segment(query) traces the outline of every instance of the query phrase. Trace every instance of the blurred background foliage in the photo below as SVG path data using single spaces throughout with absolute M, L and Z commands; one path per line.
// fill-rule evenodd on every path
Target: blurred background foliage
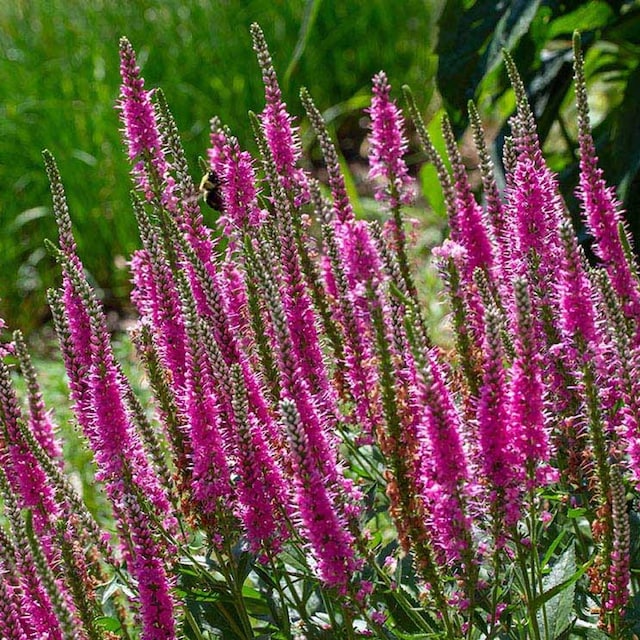
M 343 155 L 351 168 L 360 209 L 371 214 L 363 161 L 367 121 L 361 110 L 369 103 L 370 79 L 381 68 L 386 71 L 399 99 L 401 84 L 410 84 L 435 133 L 442 108 L 450 112 L 461 139 L 465 137 L 467 99 L 476 99 L 498 151 L 513 101 L 500 57 L 503 46 L 512 50 L 532 97 L 552 166 L 560 174 L 564 192 L 570 195 L 575 185 L 575 147 L 570 62 L 570 39 L 574 28 L 582 29 L 598 144 L 608 181 L 617 185 L 637 240 L 640 234 L 638 221 L 640 146 L 639 92 L 640 2 L 595 0 L 587 2 L 454 0 L 404 0 L 401 5 L 383 0 L 174 0 L 92 0 L 8 0 L 0 3 L 0 225 L 0 316 L 29 334 L 47 320 L 44 290 L 58 283 L 58 270 L 45 252 L 42 239 L 56 236 L 40 151 L 48 147 L 57 158 L 64 179 L 81 256 L 109 309 L 125 314 L 128 285 L 127 257 L 139 245 L 128 197 L 130 183 L 115 105 L 118 95 L 118 38 L 126 34 L 137 51 L 148 88 L 162 86 L 179 125 L 195 175 L 198 155 L 204 155 L 208 142 L 208 120 L 215 114 L 253 151 L 246 111 L 263 108 L 263 90 L 249 35 L 249 23 L 258 21 L 264 29 L 290 110 L 302 118 L 298 90 L 307 86 L 338 137 Z M 411 156 L 430 207 L 417 244 L 424 249 L 440 240 L 443 223 L 442 201 L 431 171 L 416 152 Z M 303 140 L 313 145 L 302 119 Z

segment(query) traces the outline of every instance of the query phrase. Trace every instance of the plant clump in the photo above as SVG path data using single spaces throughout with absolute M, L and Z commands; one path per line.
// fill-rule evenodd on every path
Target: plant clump
M 55 424 L 46 409 L 20 333 L 0 353 L 1 490 L 6 524 L 0 531 L 0 635 L 7 638 L 172 640 L 176 638 L 488 638 L 631 637 L 640 624 L 631 572 L 637 487 L 640 476 L 639 384 L 640 282 L 619 207 L 598 168 L 590 132 L 579 38 L 575 42 L 581 178 L 578 193 L 598 261 L 590 267 L 578 245 L 554 175 L 545 163 L 523 86 L 508 54 L 505 59 L 518 102 L 505 155 L 506 188 L 499 192 L 474 105 L 470 107 L 486 202 L 476 201 L 449 122 L 442 123 L 448 158 L 438 155 L 408 88 L 404 92 L 418 137 L 440 178 L 450 218 L 450 237 L 434 252 L 450 306 L 456 348 L 448 351 L 433 344 L 411 266 L 403 208 L 416 194 L 407 166 L 405 120 L 383 71 L 374 77 L 370 119 L 370 177 L 387 218 L 383 225 L 355 218 L 335 148 L 309 92 L 300 95 L 325 159 L 329 188 L 323 188 L 302 169 L 299 133 L 284 104 L 264 36 L 256 24 L 251 34 L 265 86 L 266 107 L 251 118 L 259 152 L 255 158 L 214 118 L 202 188 L 218 215 L 216 227 L 208 227 L 165 95 L 146 89 L 130 42 L 120 42 L 122 85 L 119 108 L 133 181 L 132 201 L 142 244 L 129 261 L 138 320 L 131 334 L 153 392 L 153 412 L 141 404 L 114 353 L 103 309 L 82 268 L 60 175 L 50 152 L 44 152 L 60 239 L 50 249 L 59 262 L 63 283 L 48 295 L 78 427 L 93 451 L 98 480 L 112 508 L 113 531 L 102 529 L 65 475 Z M 24 410 L 12 383 L 10 363 L 17 361 L 28 384 Z

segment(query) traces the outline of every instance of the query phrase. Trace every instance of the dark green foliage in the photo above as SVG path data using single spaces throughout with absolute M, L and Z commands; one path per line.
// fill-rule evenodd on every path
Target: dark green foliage
M 569 0 L 565 1 L 551 0 L 448 0 L 440 22 L 438 86 L 458 135 L 468 126 L 467 99 L 478 100 L 489 118 L 500 123 L 507 117 L 514 103 L 504 99 L 509 83 L 501 63 L 501 48 L 509 49 L 527 88 L 536 119 L 541 140 L 547 147 L 550 164 L 560 175 L 562 192 L 576 217 L 578 204 L 573 196 L 577 181 L 576 131 L 572 130 L 566 111 L 572 100 L 571 36 L 574 30 L 581 31 L 586 60 L 585 70 L 589 88 L 596 87 L 600 97 L 592 109 L 596 118 L 594 133 L 597 151 L 606 180 L 617 187 L 618 196 L 624 205 L 637 248 L 640 243 L 640 217 L 637 213 L 640 203 L 640 129 L 637 125 L 640 99 L 640 4 L 634 0 Z M 495 152 L 501 157 L 506 126 L 496 139 Z

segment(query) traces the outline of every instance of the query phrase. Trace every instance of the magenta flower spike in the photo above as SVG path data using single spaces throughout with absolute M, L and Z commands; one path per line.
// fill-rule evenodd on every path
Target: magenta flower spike
M 330 223 L 323 227 L 323 234 L 327 252 L 326 261 L 323 265 L 328 292 L 337 300 L 336 315 L 342 327 L 345 339 L 345 361 L 347 377 L 351 394 L 355 403 L 355 415 L 363 430 L 363 437 L 365 441 L 373 438 L 379 425 L 382 424 L 382 407 L 380 401 L 378 385 L 379 377 L 374 348 L 371 342 L 370 330 L 358 315 L 349 289 L 344 266 L 341 261 L 334 228 Z
M 22 605 L 21 612 L 27 613 L 28 625 L 32 628 L 36 638 L 45 638 L 52 640 L 64 640 L 63 632 L 43 583 L 38 574 L 32 558 L 20 557 L 18 561 L 18 567 L 21 572 L 21 595 Z
M 610 342 L 604 354 L 603 378 L 610 381 L 608 385 L 618 403 L 619 412 L 608 412 L 618 423 L 616 430 L 623 440 L 628 458 L 627 464 L 637 488 L 640 484 L 640 347 L 634 343 L 635 334 L 629 332 L 621 302 L 611 282 L 609 275 L 603 270 L 599 270 L 596 275 L 600 297 L 599 309 L 604 312 L 606 319 L 606 329 Z
M 584 350 L 592 355 L 599 355 L 598 351 L 601 343 L 601 335 L 596 326 L 596 311 L 594 303 L 594 293 L 584 269 L 581 254 L 569 221 L 565 221 L 560 229 L 563 250 L 562 265 L 557 277 L 557 293 L 559 305 L 559 318 L 560 330 L 567 344 L 575 347 L 576 341 L 581 341 Z
M 249 413 L 249 404 L 243 379 L 243 373 L 240 365 L 234 365 L 231 370 L 233 389 L 233 419 L 235 423 L 234 430 L 237 434 L 238 476 L 238 496 L 240 508 L 240 516 L 245 527 L 250 549 L 255 553 L 267 550 L 274 553 L 278 553 L 289 536 L 284 516 L 290 516 L 290 489 L 277 463 L 273 452 L 265 438 L 264 429 L 256 415 Z
M 68 288 L 65 284 L 65 292 L 61 293 L 53 289 L 48 291 L 48 300 L 63 358 L 68 379 L 73 412 L 80 426 L 85 434 L 93 432 L 93 416 L 90 406 L 90 395 L 88 385 L 88 372 L 90 361 L 88 346 L 90 342 L 89 320 L 77 296 L 73 295 L 70 282 Z
M 80 411 L 79 419 L 87 421 L 85 433 L 94 452 L 98 468 L 97 479 L 104 480 L 109 497 L 115 504 L 126 487 L 127 483 L 131 483 L 146 496 L 159 514 L 168 515 L 169 502 L 148 460 L 128 411 L 125 399 L 125 389 L 121 371 L 114 357 L 106 324 L 106 318 L 84 276 L 68 259 L 61 257 L 67 286 L 74 306 L 66 309 L 69 319 L 69 328 L 74 324 L 70 312 L 80 312 L 86 337 L 88 344 L 72 340 L 71 350 L 75 360 L 89 361 L 84 373 L 86 385 L 82 389 L 83 397 L 79 407 Z M 84 325 L 88 317 L 89 327 Z M 62 335 L 66 329 L 62 324 Z
M 291 447 L 291 459 L 293 467 L 296 505 L 304 528 L 305 535 L 309 541 L 321 579 L 329 585 L 338 589 L 341 593 L 345 593 L 353 575 L 360 564 L 354 553 L 354 540 L 345 523 L 339 515 L 335 505 L 335 497 L 330 494 L 326 480 L 309 454 L 309 444 L 306 432 L 301 423 L 301 418 L 292 400 L 283 400 L 280 404 L 280 409 Z
M 344 514 L 355 515 L 358 510 L 357 504 L 360 494 L 343 474 L 337 463 L 337 435 L 331 428 L 334 418 L 326 420 L 307 384 L 301 373 L 278 286 L 273 277 L 270 260 L 262 246 L 259 251 L 261 275 L 261 285 L 264 289 L 266 301 L 270 312 L 275 333 L 278 362 L 282 383 L 282 399 L 293 402 L 297 415 L 297 420 L 304 431 L 308 457 L 316 467 L 327 486 L 335 486 L 340 493 L 340 504 Z
M 260 226 L 265 214 L 258 205 L 257 196 L 256 177 L 252 159 L 249 153 L 241 150 L 236 138 L 231 137 L 226 139 L 226 146 L 221 162 L 217 163 L 218 174 L 222 182 L 221 188 L 224 205 L 224 211 L 218 222 L 221 226 L 225 234 L 231 237 L 237 236 L 247 228 Z
M 152 301 L 154 294 L 155 286 L 153 282 L 151 262 L 149 254 L 145 249 L 137 249 L 133 253 L 129 261 L 129 268 L 131 275 L 132 290 L 130 299 L 142 321 L 149 321 L 152 317 L 152 313 L 153 305 Z
M 434 545 L 441 550 L 447 562 L 454 562 L 471 551 L 468 547 L 470 538 L 468 517 L 465 511 L 465 504 L 471 492 L 471 481 L 466 454 L 462 446 L 461 437 L 462 430 L 461 419 L 445 381 L 435 354 L 431 353 L 427 369 L 423 373 L 424 380 L 420 387 L 422 397 L 421 404 L 424 408 L 423 460 L 422 475 L 425 488 L 425 501 L 429 506 L 434 531 Z
M 258 25 L 254 23 L 251 27 L 254 49 L 257 55 L 265 88 L 266 105 L 260 117 L 262 128 L 268 145 L 272 153 L 278 174 L 286 191 L 294 193 L 294 206 L 299 206 L 310 201 L 310 193 L 308 179 L 304 171 L 297 166 L 301 156 L 301 145 L 297 130 L 293 125 L 294 118 L 287 112 L 269 51 L 262 31 Z
M 65 622 L 70 618 L 69 611 L 64 602 L 66 595 L 66 584 L 56 584 L 49 563 L 43 552 L 43 541 L 32 532 L 28 533 L 21 510 L 22 506 L 19 493 L 14 492 L 4 470 L 0 467 L 0 492 L 3 502 L 4 511 L 3 515 L 9 526 L 8 531 L 2 530 L 0 537 L 0 552 L 1 564 L 11 570 L 9 574 L 12 586 L 16 587 L 16 594 L 21 601 L 21 613 L 27 613 L 21 620 L 24 631 L 29 633 L 29 637 L 46 638 L 52 640 L 64 640 Z M 64 621 L 57 616 L 62 613 L 66 617 Z M 51 544 L 45 543 L 50 553 L 52 549 Z M 3 575 L 0 580 L 7 579 Z
M 8 640 L 29 640 L 30 637 L 25 632 L 22 620 L 24 610 L 24 606 L 21 602 L 21 595 L 19 590 L 7 580 L 6 569 L 0 564 L 0 569 L 3 573 L 0 576 L 0 636 Z
M 509 75 L 516 94 L 517 112 L 511 120 L 513 140 L 505 151 L 513 165 L 510 171 L 510 179 L 505 193 L 507 200 L 506 210 L 508 219 L 512 220 L 512 242 L 515 246 L 511 256 L 512 262 L 509 269 L 514 276 L 523 276 L 528 272 L 533 277 L 543 303 L 553 305 L 549 298 L 561 261 L 561 253 L 559 239 L 559 229 L 566 216 L 555 176 L 544 162 L 535 122 L 522 81 L 510 56 L 506 55 L 505 60 Z
M 91 405 L 94 412 L 95 430 L 89 436 L 96 458 L 99 471 L 96 475 L 97 479 L 104 481 L 112 498 L 116 501 L 125 487 L 128 478 L 148 499 L 159 514 L 167 515 L 169 511 L 169 503 L 158 479 L 152 469 L 128 412 L 124 398 L 125 394 L 121 378 L 121 373 L 115 362 L 103 316 L 94 308 L 91 315 L 93 333 L 91 346 L 92 361 L 89 373 L 89 386 L 91 393 Z
M 370 144 L 369 157 L 370 170 L 368 175 L 371 180 L 382 179 L 376 183 L 375 194 L 376 199 L 388 202 L 391 208 L 395 208 L 402 204 L 409 204 L 412 200 L 413 195 L 411 190 L 412 180 L 409 175 L 407 166 L 404 160 L 408 145 L 404 130 L 404 121 L 401 111 L 390 97 L 391 88 L 384 72 L 380 71 L 373 78 L 373 95 L 371 105 L 367 111 L 371 119 L 369 140 Z
M 183 402 L 185 415 L 188 424 L 193 455 L 193 496 L 209 522 L 219 515 L 221 510 L 230 510 L 234 500 L 229 467 L 223 441 L 222 428 L 230 426 L 221 424 L 219 407 L 217 401 L 218 395 L 215 389 L 202 338 L 197 330 L 190 337 L 187 353 L 187 365 L 186 382 Z
M 169 210 L 175 209 L 174 181 L 168 174 L 168 166 L 164 153 L 155 110 L 151 101 L 151 92 L 144 89 L 144 80 L 141 76 L 134 51 L 129 41 L 125 38 L 120 39 L 120 72 L 122 81 L 118 106 L 124 127 L 124 134 L 127 147 L 129 160 L 134 163 L 132 172 L 138 189 L 143 193 L 148 201 L 158 198 Z
M 292 345 L 299 368 L 299 372 L 304 378 L 325 421 L 332 422 L 338 412 L 334 389 L 330 385 L 329 376 L 320 344 L 314 309 L 302 275 L 300 263 L 293 234 L 283 228 L 280 238 L 281 253 L 284 270 L 281 286 L 283 305 L 288 320 Z
M 0 420 L 4 434 L 0 439 L 3 451 L 0 457 L 0 464 L 10 484 L 20 508 L 32 509 L 34 517 L 34 527 L 37 533 L 46 536 L 51 533 L 50 524 L 60 513 L 53 488 L 48 478 L 20 431 L 19 423 L 23 418 L 19 403 L 11 382 L 10 372 L 6 364 L 0 358 Z
M 367 299 L 368 295 L 367 290 L 386 280 L 384 273 L 382 261 L 374 240 L 371 235 L 366 220 L 356 220 L 342 224 L 336 221 L 334 223 L 341 258 L 348 282 L 350 294 L 357 309 L 365 319 L 369 317 Z
M 519 488 L 516 466 L 520 462 L 516 459 L 508 405 L 508 391 L 503 358 L 504 356 L 500 338 L 500 322 L 495 309 L 489 309 L 485 312 L 484 369 L 476 412 L 477 428 L 480 444 L 479 454 L 481 458 L 479 466 L 486 481 L 486 492 L 489 508 L 494 518 L 493 526 L 495 531 L 500 531 L 504 525 L 510 527 L 516 524 L 520 515 Z
M 337 411 L 335 392 L 329 381 L 329 376 L 322 352 L 313 304 L 303 274 L 300 254 L 295 232 L 296 224 L 290 203 L 279 181 L 273 157 L 264 139 L 259 136 L 258 142 L 266 175 L 270 185 L 275 213 L 275 230 L 278 236 L 277 243 L 282 268 L 278 269 L 273 259 L 269 257 L 268 262 L 274 284 L 279 288 L 283 308 L 287 319 L 291 344 L 300 374 L 302 374 L 324 420 L 327 424 L 327 431 L 331 430 Z
M 133 279 L 136 288 L 133 297 L 136 301 L 142 322 L 146 322 L 151 327 L 156 339 L 163 362 L 167 370 L 171 372 L 171 385 L 179 394 L 184 384 L 185 354 L 187 341 L 183 315 L 180 312 L 180 302 L 173 274 L 156 229 L 151 224 L 149 218 L 140 202 L 134 199 L 134 208 L 142 241 L 145 248 L 144 253 L 137 253 L 132 261 Z
M 515 306 L 514 312 L 515 320 L 515 350 L 516 354 L 511 371 L 511 378 L 509 386 L 509 414 L 511 418 L 512 441 L 519 455 L 520 467 L 526 471 L 526 490 L 530 490 L 546 481 L 545 472 L 550 456 L 549 428 L 545 414 L 545 392 L 542 369 L 543 359 L 536 346 L 536 323 L 534 318 L 528 283 L 525 279 L 517 279 L 514 284 Z
M 229 340 L 233 339 L 236 346 L 235 350 L 226 350 L 226 359 L 228 364 L 232 364 L 237 359 L 237 352 L 252 353 L 253 341 L 251 336 L 248 306 L 247 290 L 244 271 L 238 267 L 237 260 L 229 254 L 222 264 L 218 281 L 218 285 L 226 314 L 226 320 L 229 331 Z
M 525 153 L 518 158 L 513 174 L 512 187 L 507 189 L 506 194 L 507 199 L 506 208 L 508 217 L 512 222 L 512 233 L 511 272 L 516 276 L 528 276 L 535 279 L 543 301 L 547 303 L 561 263 L 561 251 L 558 234 L 561 221 L 565 215 L 561 213 L 561 205 L 557 193 L 557 183 L 547 168 L 541 168 Z
M 81 297 L 76 291 L 70 277 L 69 269 L 75 269 L 78 273 L 82 272 L 83 267 L 78 255 L 62 181 L 55 160 L 46 149 L 43 153 L 45 166 L 50 183 L 55 217 L 58 228 L 60 249 L 67 263 L 62 266 L 63 279 L 62 293 L 49 291 L 49 300 L 69 380 L 70 391 L 74 412 L 83 431 L 88 434 L 93 430 L 93 417 L 90 404 L 91 395 L 88 384 L 88 374 L 91 363 L 91 354 L 90 350 L 91 336 L 90 319 Z
M 481 176 L 485 201 L 485 214 L 490 230 L 489 236 L 493 241 L 495 252 L 497 276 L 504 275 L 504 271 L 509 265 L 510 244 L 509 231 L 505 214 L 504 207 L 495 177 L 493 163 L 485 139 L 481 118 L 474 103 L 470 101 L 468 106 L 469 110 L 470 123 L 472 127 L 475 145 L 479 155 L 480 163 L 479 167 Z
M 625 227 L 621 207 L 612 188 L 606 186 L 602 171 L 599 167 L 590 125 L 584 66 L 579 35 L 574 36 L 574 72 L 578 118 L 578 138 L 580 153 L 580 180 L 577 192 L 587 224 L 595 240 L 594 251 L 605 265 L 615 291 L 621 299 L 625 316 L 635 319 L 636 325 L 640 320 L 640 285 L 630 265 L 621 240 L 621 233 L 625 236 L 625 240 L 629 244 L 629 234 Z
M 55 427 L 51 413 L 46 408 L 34 368 L 21 332 L 16 330 L 13 335 L 15 351 L 20 363 L 20 368 L 27 386 L 29 409 L 29 427 L 39 444 L 52 459 L 57 459 L 62 466 L 61 453 L 61 447 L 55 435 Z
M 210 121 L 210 147 L 206 150 L 210 168 L 218 174 L 222 174 L 224 164 L 226 160 L 226 153 L 228 148 L 227 139 L 227 135 L 224 130 L 218 117 L 214 116 Z
M 475 268 L 482 268 L 489 276 L 494 266 L 494 249 L 491 238 L 487 230 L 489 226 L 484 218 L 482 209 L 476 201 L 471 188 L 466 170 L 456 144 L 455 137 L 448 118 L 444 117 L 442 123 L 443 132 L 453 170 L 453 184 L 455 196 L 456 216 L 455 235 L 452 230 L 452 240 L 459 243 L 467 250 L 465 264 L 465 275 L 467 282 L 472 281 Z
M 171 590 L 171 583 L 163 565 L 162 550 L 151 534 L 152 524 L 147 516 L 141 509 L 135 496 L 126 493 L 122 500 L 123 512 L 127 522 L 132 544 L 131 571 L 137 581 L 139 593 L 140 616 L 142 623 L 142 640 L 173 640 L 177 638 L 175 626 L 174 609 L 175 605 Z

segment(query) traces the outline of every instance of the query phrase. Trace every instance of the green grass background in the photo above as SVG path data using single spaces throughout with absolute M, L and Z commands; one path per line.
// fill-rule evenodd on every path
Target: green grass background
M 193 170 L 197 174 L 197 157 L 206 153 L 209 118 L 219 115 L 245 146 L 252 147 L 247 112 L 263 108 L 263 89 L 249 34 L 249 24 L 260 22 L 271 48 L 287 102 L 293 114 L 302 115 L 297 91 L 306 85 L 335 128 L 359 126 L 353 112 L 368 103 L 371 75 L 384 68 L 398 93 L 401 83 L 412 84 L 420 104 L 426 104 L 431 96 L 436 65 L 434 50 L 436 21 L 442 4 L 441 0 L 407 0 L 397 4 L 383 0 L 351 1 L 331 0 L 162 0 L 113 1 L 103 0 L 7 0 L 0 4 L 0 141 L 0 316 L 29 334 L 46 320 L 45 289 L 58 283 L 58 269 L 44 250 L 43 239 L 57 236 L 40 150 L 47 147 L 56 156 L 64 181 L 82 259 L 108 307 L 121 313 L 128 289 L 127 257 L 139 245 L 128 197 L 130 182 L 115 104 L 119 89 L 118 39 L 125 34 L 136 49 L 148 88 L 162 86 L 179 125 Z

